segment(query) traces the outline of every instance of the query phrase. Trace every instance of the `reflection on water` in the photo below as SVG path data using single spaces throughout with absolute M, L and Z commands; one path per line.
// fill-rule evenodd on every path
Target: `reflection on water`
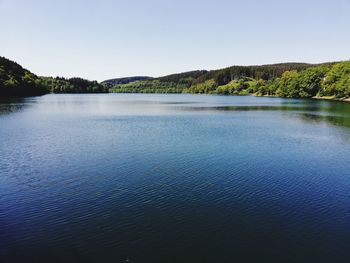
M 25 99 L 21 98 L 0 98 L 0 115 L 2 114 L 6 114 L 22 110 L 24 108 L 25 104 Z
M 350 178 L 349 174 L 350 136 L 349 128 L 350 104 L 337 102 L 270 98 L 193 95 L 119 94 L 65 95 L 61 94 L 0 102 L 0 262 L 20 263 L 25 262 L 173 262 L 344 262 L 348 262 L 350 238 Z
M 331 124 L 339 126 L 350 127 L 350 105 L 347 105 L 343 102 L 342 105 L 332 105 L 333 102 L 326 104 L 317 104 L 313 105 L 312 101 L 307 103 L 293 103 L 293 105 L 286 104 L 276 105 L 264 105 L 242 106 L 201 106 L 197 107 L 193 106 L 185 107 L 174 107 L 173 106 L 174 110 L 187 111 L 250 111 L 276 111 L 296 113 L 291 116 L 300 117 L 302 120 L 309 121 L 327 122 Z
M 319 100 L 304 100 L 290 99 L 247 97 L 241 96 L 237 97 L 198 95 L 166 95 L 134 94 L 130 97 L 122 94 L 96 95 L 59 95 L 51 95 L 33 98 L 0 99 L 0 114 L 6 114 L 23 110 L 31 107 L 39 111 L 49 112 L 84 113 L 88 113 L 120 115 L 148 114 L 152 115 L 163 114 L 171 114 L 185 112 L 209 112 L 220 111 L 224 112 L 265 111 L 290 112 L 289 117 L 293 116 L 307 122 L 324 122 L 338 126 L 350 127 L 350 104 L 346 102 L 329 101 Z
M 307 113 L 304 113 L 300 114 L 300 117 L 307 122 L 322 122 L 329 123 L 334 125 L 339 126 L 350 128 L 350 115 L 345 116 L 329 115 L 324 115 Z

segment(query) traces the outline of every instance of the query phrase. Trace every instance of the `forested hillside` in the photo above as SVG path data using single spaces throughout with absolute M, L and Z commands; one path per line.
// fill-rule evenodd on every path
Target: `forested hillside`
M 96 81 L 90 81 L 85 79 L 79 78 L 71 78 L 67 79 L 62 77 L 58 77 L 54 78 L 50 77 L 41 77 L 40 80 L 44 87 L 46 87 L 48 93 L 104 93 L 108 92 L 108 87 L 101 84 Z
M 0 96 L 24 96 L 39 95 L 47 93 L 46 87 L 42 85 L 39 77 L 24 68 L 15 62 L 10 60 L 0 56 Z
M 144 76 L 132 76 L 134 77 L 130 77 L 118 78 L 106 80 L 100 83 L 108 87 L 113 87 L 114 85 L 123 84 L 127 84 L 131 82 L 147 80 L 153 79 L 152 77 Z
M 290 63 L 256 66 L 234 66 L 218 70 L 200 70 L 170 75 L 158 78 L 142 77 L 134 77 L 114 79 L 100 83 L 80 78 L 40 77 L 25 69 L 17 63 L 0 56 L 0 96 L 31 96 L 49 93 L 102 93 L 106 92 L 127 93 L 189 93 L 235 95 L 275 96 L 297 98 L 323 97 L 338 98 L 350 98 L 350 61 L 318 64 Z
M 91 81 L 80 78 L 73 78 L 67 79 L 59 77 L 54 78 L 50 77 L 39 77 L 24 68 L 15 62 L 0 56 L 0 96 L 5 97 L 18 97 L 42 95 L 48 93 L 93 93 L 108 92 L 108 87 L 101 84 L 96 81 Z
M 123 85 L 115 85 L 109 92 L 128 93 L 182 93 L 185 89 L 190 87 L 197 79 L 207 73 L 208 71 L 202 70 L 204 71 L 194 71 L 170 75 L 162 77 L 149 80 L 131 82 L 127 84 Z
M 295 63 L 286 63 L 284 64 L 279 64 L 259 66 L 234 66 L 222 69 L 208 71 L 204 70 L 200 71 L 194 71 L 170 75 L 150 80 L 133 82 L 126 85 L 115 85 L 112 90 L 114 92 L 149 92 L 168 93 L 177 92 L 200 93 L 213 93 L 213 92 L 217 86 L 225 85 L 232 81 L 248 78 L 268 80 L 282 75 L 286 70 L 302 70 L 312 66 L 311 64 Z
M 316 65 L 299 63 L 292 63 L 257 66 L 235 66 L 219 70 L 207 71 L 197 71 L 178 74 L 168 76 L 151 80 L 134 82 L 123 85 L 117 85 L 110 89 L 111 92 L 141 92 L 148 93 L 152 92 L 163 93 L 188 93 L 211 94 L 236 95 L 244 95 L 273 96 L 299 98 L 323 97 L 346 98 L 350 97 L 350 61 L 326 63 Z

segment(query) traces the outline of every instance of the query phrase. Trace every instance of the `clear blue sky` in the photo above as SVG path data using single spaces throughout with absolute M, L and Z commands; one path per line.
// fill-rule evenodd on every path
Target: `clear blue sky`
M 0 0 L 0 55 L 16 61 L 38 75 L 63 76 L 67 77 L 78 76 L 101 81 L 110 78 L 137 75 L 157 76 L 196 69 L 215 69 L 238 64 L 243 65 L 298 61 L 303 62 L 321 62 L 339 60 L 346 60 L 350 58 L 350 0 L 297 0 L 291 1 L 275 0 L 214 0 L 210 1 L 206 0 L 104 0 Z

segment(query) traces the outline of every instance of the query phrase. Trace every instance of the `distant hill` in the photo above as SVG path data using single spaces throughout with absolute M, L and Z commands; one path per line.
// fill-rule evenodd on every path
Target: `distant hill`
M 223 85 L 227 84 L 231 81 L 247 77 L 251 78 L 268 80 L 282 75 L 285 71 L 292 70 L 297 70 L 299 71 L 313 66 L 312 64 L 302 63 L 280 63 L 278 64 L 254 66 L 233 66 L 221 69 L 213 70 L 199 70 L 179 73 L 151 79 L 131 82 L 124 84 L 115 84 L 110 91 L 115 92 L 121 92 L 123 93 L 128 92 L 133 93 L 137 92 L 146 93 L 180 93 L 185 92 L 196 93 L 190 88 L 197 84 L 202 84 L 211 81 L 217 85 Z M 206 87 L 204 91 L 198 91 L 201 93 L 206 93 L 209 91 Z
M 236 95 L 243 95 L 272 96 L 298 98 L 324 97 L 337 98 L 350 98 L 350 62 L 348 61 L 316 64 L 298 63 L 282 63 L 269 65 L 237 66 L 233 66 L 221 69 L 206 71 L 204 70 L 187 72 L 156 78 L 150 80 L 136 81 L 125 84 L 118 84 L 109 89 L 110 92 L 123 93 L 188 93 L 211 94 Z
M 196 79 L 209 72 L 205 70 L 195 70 L 197 71 L 192 71 L 180 73 L 173 74 L 157 78 L 136 81 L 130 82 L 126 84 L 117 84 L 113 86 L 110 90 L 110 92 L 127 93 L 140 93 L 138 92 L 145 93 L 182 93 L 184 89 L 190 87 Z
M 193 79 L 191 80 L 196 79 L 208 73 L 208 71 L 206 70 L 194 70 L 196 71 L 191 71 L 179 73 L 177 73 L 156 78 L 157 79 L 161 81 L 168 82 L 185 82 L 188 80 Z
M 336 98 L 350 98 L 350 61 L 333 62 L 318 64 L 296 63 L 283 63 L 267 65 L 233 66 L 216 70 L 198 70 L 174 74 L 156 78 L 144 76 L 138 76 L 110 79 L 101 83 L 80 78 L 40 77 L 32 73 L 17 63 L 6 58 L 0 56 L 0 97 L 34 96 L 49 93 L 106 93 L 110 92 L 123 93 L 187 93 L 237 95 L 244 95 L 273 96 L 299 98 L 323 97 Z
M 101 82 L 101 84 L 105 85 L 109 87 L 111 87 L 115 85 L 122 84 L 127 84 L 131 82 L 137 81 L 141 81 L 153 79 L 152 77 L 144 76 L 134 76 L 130 77 L 118 78 L 106 80 Z
M 205 74 L 196 79 L 196 83 L 203 82 L 210 79 L 214 79 L 219 85 L 223 85 L 229 83 L 230 81 L 246 77 L 251 77 L 249 78 L 268 80 L 277 77 L 281 76 L 285 71 L 294 70 L 300 71 L 310 67 L 315 66 L 313 64 L 303 63 L 280 63 L 276 64 L 260 65 L 242 66 L 236 65 L 221 69 L 213 70 L 209 71 Z

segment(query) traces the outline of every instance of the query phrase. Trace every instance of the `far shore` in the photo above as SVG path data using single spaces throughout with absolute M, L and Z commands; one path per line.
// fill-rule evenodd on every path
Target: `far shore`
M 350 97 L 346 98 L 337 98 L 334 96 L 314 96 L 308 99 L 324 100 L 340 101 L 343 102 L 350 102 Z M 263 95 L 261 96 L 266 97 L 283 98 L 288 98 L 286 97 L 282 97 L 270 95 Z M 293 98 L 296 99 L 306 99 L 308 98 Z M 252 94 L 254 96 L 260 96 L 262 95 Z M 292 97 L 291 99 L 293 99 Z
M 197 95 L 195 94 L 204 95 L 213 95 L 234 96 L 249 96 L 262 97 L 281 98 L 285 98 L 294 99 L 291 97 L 282 97 L 271 95 L 250 94 L 230 94 L 226 95 L 220 94 L 197 93 L 146 93 L 138 92 L 134 93 L 124 92 L 108 92 L 88 93 L 54 93 L 50 92 L 52 93 L 43 94 L 43 95 L 54 94 L 188 94 Z M 350 101 L 350 97 L 346 98 L 337 98 L 334 96 L 314 96 L 310 98 L 293 98 L 296 99 L 310 99 L 323 100 L 327 100 L 345 102 L 349 103 Z M 10 96 L 1 96 L 0 94 L 0 98 L 1 100 L 12 99 L 22 99 L 28 97 L 36 97 L 34 96 L 16 96 L 18 97 Z
M 319 96 L 315 96 L 311 98 L 313 99 L 328 100 L 333 100 L 337 101 L 350 102 L 350 98 L 337 98 L 333 96 L 325 96 L 321 97 Z

